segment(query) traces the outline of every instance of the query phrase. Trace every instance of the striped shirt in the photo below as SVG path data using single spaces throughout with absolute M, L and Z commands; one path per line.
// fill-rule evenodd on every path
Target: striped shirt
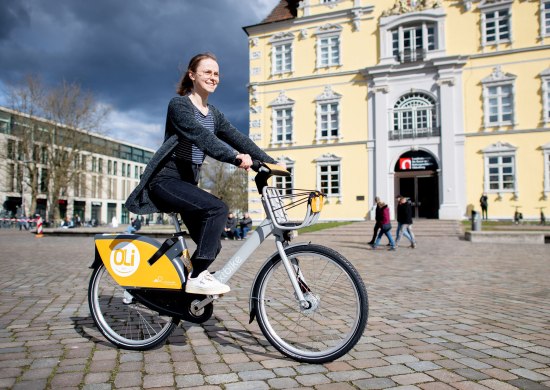
M 193 143 L 185 139 L 180 139 L 178 144 L 174 150 L 172 158 L 191 162 L 195 164 L 202 164 L 205 158 L 205 154 Z M 213 133 L 215 129 L 213 116 L 210 109 L 207 115 L 202 114 L 196 107 L 193 107 L 195 119 L 205 128 Z

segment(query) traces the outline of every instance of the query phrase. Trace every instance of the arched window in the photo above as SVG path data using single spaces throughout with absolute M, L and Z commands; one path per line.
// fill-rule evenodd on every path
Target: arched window
M 390 134 L 390 139 L 398 139 L 437 136 L 439 135 L 436 104 L 432 97 L 422 92 L 414 92 L 402 96 L 396 103 L 393 110 L 393 130 Z

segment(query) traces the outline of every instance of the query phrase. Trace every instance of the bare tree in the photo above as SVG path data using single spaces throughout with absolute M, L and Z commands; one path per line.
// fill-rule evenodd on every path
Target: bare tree
M 44 100 L 45 90 L 41 81 L 38 77 L 32 75 L 28 75 L 22 84 L 9 86 L 6 96 L 9 107 L 15 111 L 25 114 L 17 117 L 17 119 L 14 123 L 12 129 L 13 134 L 19 138 L 18 148 L 17 152 L 20 166 L 18 182 L 30 189 L 31 195 L 31 202 L 28 209 L 32 211 L 36 210 L 36 201 L 38 193 L 38 182 L 39 178 L 38 159 L 36 155 L 35 142 L 35 117 L 42 115 L 42 103 Z
M 247 187 L 247 173 L 243 170 L 215 160 L 207 157 L 207 163 L 203 165 L 203 169 L 201 173 L 201 185 L 215 195 L 224 201 L 232 211 L 246 211 L 248 206 Z
M 33 192 L 33 207 L 35 203 L 36 195 L 40 188 L 47 194 L 50 220 L 58 220 L 60 216 L 59 199 L 66 194 L 75 176 L 80 174 L 83 167 L 77 162 L 82 151 L 95 152 L 101 147 L 93 137 L 94 133 L 98 133 L 109 111 L 107 107 L 100 106 L 90 92 L 83 91 L 78 84 L 63 81 L 57 88 L 45 89 L 37 77 L 29 76 L 23 84 L 12 87 L 8 95 L 13 109 L 28 115 L 22 124 L 18 134 L 24 145 L 24 162 L 30 187 Z M 43 167 L 40 184 L 38 180 L 38 163 Z

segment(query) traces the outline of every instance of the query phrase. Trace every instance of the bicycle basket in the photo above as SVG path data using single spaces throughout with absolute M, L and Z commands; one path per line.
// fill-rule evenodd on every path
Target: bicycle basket
M 320 191 L 312 190 L 294 189 L 270 187 L 264 187 L 263 192 L 263 199 L 268 213 L 275 227 L 285 230 L 292 230 L 301 228 L 316 223 L 320 215 L 324 202 L 324 195 Z M 297 214 L 299 206 L 306 206 L 306 213 L 304 219 L 296 219 L 291 217 Z

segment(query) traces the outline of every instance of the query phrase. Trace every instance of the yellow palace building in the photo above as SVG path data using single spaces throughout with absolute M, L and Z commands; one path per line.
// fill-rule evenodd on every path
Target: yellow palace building
M 489 218 L 510 220 L 518 209 L 526 219 L 538 219 L 541 210 L 550 211 L 550 0 L 445 0 L 441 1 L 335 0 L 282 0 L 262 23 L 244 27 L 249 39 L 250 73 L 250 137 L 271 155 L 286 163 L 293 174 L 292 179 L 277 179 L 276 186 L 318 189 L 328 195 L 322 216 L 326 220 L 360 220 L 370 216 L 375 195 L 393 207 L 397 193 L 412 198 L 416 218 L 464 219 L 469 217 L 472 210 L 480 211 L 479 198 L 485 192 L 489 200 Z M 249 207 L 253 219 L 262 219 L 258 198 L 251 195 Z

